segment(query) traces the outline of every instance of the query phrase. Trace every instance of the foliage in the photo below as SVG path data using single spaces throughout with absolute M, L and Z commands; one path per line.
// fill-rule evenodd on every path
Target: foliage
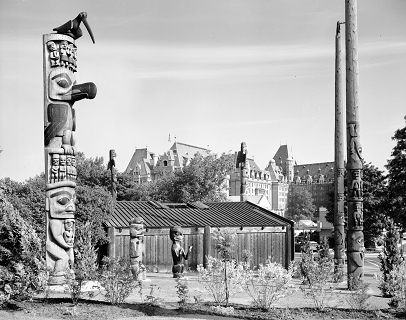
M 119 304 L 124 302 L 124 301 L 138 285 L 138 282 L 134 280 L 133 276 L 130 271 L 130 261 L 121 257 L 115 258 L 103 257 L 102 264 L 98 279 L 101 285 L 106 291 L 105 296 L 105 300 L 113 305 Z
M 223 261 L 209 256 L 207 259 L 207 266 L 205 269 L 202 265 L 198 265 L 197 270 L 199 274 L 198 282 L 202 283 L 206 290 L 213 298 L 215 303 L 220 304 L 227 303 L 226 286 L 227 285 L 229 297 L 237 293 L 242 291 L 243 277 L 243 271 L 244 267 L 243 264 L 236 264 L 235 260 L 227 261 Z M 225 281 L 225 276 L 227 277 L 227 281 Z
M 291 294 L 295 291 L 292 281 L 292 277 L 294 270 L 294 263 L 291 264 L 287 270 L 280 264 L 268 262 L 264 265 L 260 264 L 257 271 L 251 270 L 253 269 L 244 268 L 244 280 L 243 285 L 244 291 L 248 293 L 253 300 L 253 305 L 264 310 L 270 309 L 273 304 L 279 300 Z
M 159 297 L 154 294 L 161 292 L 160 291 L 160 287 L 155 284 L 150 284 L 149 289 L 149 293 L 144 297 L 144 290 L 146 289 L 143 282 L 142 281 L 138 281 L 138 292 L 140 296 L 142 302 L 145 303 L 152 305 L 157 305 L 161 304 L 163 300 Z
M 328 254 L 328 242 L 323 240 L 321 246 L 319 249 L 319 257 L 318 261 L 314 261 L 313 254 L 307 235 L 302 242 L 302 256 L 299 265 L 304 284 L 301 288 L 306 298 L 312 300 L 316 308 L 323 311 L 328 305 L 329 301 L 334 297 L 334 288 L 338 285 L 333 283 L 333 275 L 332 271 L 334 266 L 332 258 Z
M 153 181 L 139 183 L 137 176 L 122 174 L 117 176 L 118 183 L 117 190 L 117 199 L 135 201 L 144 200 L 154 200 L 164 202 L 189 202 L 202 201 L 206 202 L 211 201 L 217 202 L 226 200 L 225 185 L 227 174 L 232 169 L 234 164 L 232 156 L 223 154 L 219 156 L 212 154 L 204 156 L 200 154 L 196 154 L 182 170 L 176 170 L 175 172 L 165 173 L 157 180 Z
M 110 185 L 110 175 L 109 171 L 103 163 L 104 161 L 103 157 L 96 157 L 95 159 L 91 158 L 87 158 L 83 152 L 79 152 L 76 154 L 77 170 L 77 185 L 83 186 L 96 187 L 94 186 L 102 187 L 107 190 Z
M 403 307 L 406 311 L 406 262 L 402 261 L 399 265 L 394 267 L 394 269 L 390 272 L 389 283 L 390 293 L 392 297 L 389 303 L 390 306 L 395 307 Z
M 348 287 L 352 289 L 345 297 L 345 299 L 350 306 L 354 310 L 366 310 L 369 305 L 369 300 L 371 296 L 368 292 L 370 284 L 359 280 L 351 276 L 349 280 Z
M 386 297 L 393 297 L 392 288 L 392 283 L 393 281 L 392 276 L 392 272 L 395 268 L 399 266 L 403 260 L 403 256 L 398 246 L 399 238 L 400 240 L 399 232 L 395 225 L 393 220 L 389 218 L 386 221 L 386 233 L 384 237 L 384 241 L 383 250 L 378 256 L 381 265 L 380 269 L 382 272 L 382 277 L 380 277 L 378 286 L 382 293 Z
M 14 181 L 9 178 L 0 179 L 0 191 L 1 189 L 7 199 L 19 213 L 24 220 L 36 230 L 37 234 L 43 243 L 45 243 L 46 236 L 44 227 L 45 223 L 45 179 L 44 174 L 42 174 L 29 179 L 22 183 Z M 43 251 L 44 255 L 45 251 Z
M 227 230 L 218 231 L 214 231 L 213 236 L 212 234 L 212 239 L 215 245 L 215 248 L 222 260 L 227 265 L 227 262 L 231 259 L 233 252 L 233 248 L 235 244 L 236 233 Z M 227 307 L 229 300 L 229 286 L 228 281 L 229 277 L 227 275 L 227 267 L 225 267 L 224 270 L 225 292 L 225 302 Z
M 76 230 L 79 234 L 83 228 L 88 223 L 92 227 L 88 230 L 91 234 L 92 245 L 96 246 L 106 243 L 108 240 L 104 227 L 104 223 L 109 220 L 112 208 L 112 199 L 111 194 L 101 187 L 77 186 L 76 189 L 77 200 L 76 209 Z
M 389 200 L 387 205 L 388 213 L 394 220 L 396 222 L 402 225 L 403 230 L 406 230 L 406 219 L 404 218 L 406 214 L 406 127 L 397 130 L 392 138 L 392 140 L 396 141 L 396 146 L 392 149 L 391 158 L 387 163 L 386 168 L 388 171 L 388 196 Z
M 316 206 L 313 203 L 313 198 L 311 193 L 306 189 L 304 188 L 299 190 L 289 193 L 286 213 L 288 218 L 293 220 L 297 222 L 304 219 L 313 219 L 314 214 L 316 210 Z
M 66 282 L 66 290 L 70 295 L 73 303 L 76 305 L 83 294 L 83 285 L 87 282 L 97 278 L 97 249 L 94 248 L 91 241 L 92 235 L 91 231 L 92 227 L 91 223 L 87 222 L 76 234 L 74 251 L 75 257 L 74 261 L 73 272 L 69 269 L 65 274 Z M 93 291 L 89 294 L 92 295 Z
M 45 262 L 41 254 L 41 241 L 32 226 L 23 219 L 20 214 L 5 197 L 4 193 L 0 189 L 0 271 L 1 275 L 0 280 L 0 299 L 1 303 L 5 303 L 10 299 L 21 299 L 30 298 L 45 288 L 47 278 L 45 267 Z
M 179 299 L 179 301 L 178 302 L 181 307 L 184 307 L 187 302 L 190 298 L 189 284 L 187 278 L 185 277 L 180 277 L 176 279 L 176 292 Z

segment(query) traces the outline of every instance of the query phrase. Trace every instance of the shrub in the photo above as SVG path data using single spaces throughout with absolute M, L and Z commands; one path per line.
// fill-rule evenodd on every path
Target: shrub
M 345 296 L 345 299 L 350 306 L 353 310 L 360 310 L 364 309 L 365 311 L 369 305 L 369 301 L 368 301 L 371 296 L 367 292 L 369 288 L 370 284 L 351 277 L 349 281 L 348 287 L 353 289 L 349 292 L 349 294 Z
M 322 253 L 328 251 L 328 242 L 324 241 L 319 248 L 320 256 L 317 262 L 313 260 L 313 254 L 307 237 L 303 240 L 302 251 L 302 257 L 299 265 L 303 280 L 304 286 L 301 288 L 306 298 L 312 300 L 316 308 L 323 311 L 333 297 L 335 295 L 334 290 L 337 285 L 333 283 L 333 259 L 327 254 Z
M 268 262 L 264 265 L 260 264 L 257 273 L 250 269 L 244 269 L 244 289 L 253 300 L 253 306 L 266 310 L 270 309 L 273 304 L 280 299 L 295 291 L 292 281 L 292 277 L 294 270 L 294 263 L 291 264 L 287 270 L 281 264 Z
M 379 278 L 379 283 L 378 287 L 381 291 L 384 297 L 393 297 L 392 289 L 393 291 L 392 285 L 393 281 L 392 276 L 392 271 L 396 269 L 401 263 L 403 259 L 402 253 L 397 245 L 400 238 L 399 233 L 392 219 L 388 219 L 386 222 L 386 227 L 385 227 L 387 231 L 384 237 L 383 251 L 378 256 L 381 264 L 380 269 L 382 272 L 382 277 Z
M 73 303 L 76 305 L 78 301 L 82 296 L 83 292 L 82 293 L 83 284 L 88 281 L 93 280 L 97 278 L 97 249 L 94 248 L 92 244 L 92 234 L 90 231 L 92 228 L 91 222 L 87 222 L 80 228 L 78 228 L 78 232 L 76 233 L 74 253 L 75 255 L 74 265 L 71 272 L 69 268 L 65 274 L 66 284 L 66 292 L 70 294 Z
M 179 300 L 178 302 L 181 307 L 184 307 L 187 302 L 190 298 L 189 285 L 186 277 L 180 277 L 176 279 L 176 292 L 178 296 Z
M 133 276 L 130 271 L 130 262 L 128 259 L 120 258 L 114 258 L 104 257 L 102 261 L 102 266 L 100 271 L 98 279 L 101 285 L 105 290 L 105 300 L 110 303 L 114 305 L 119 304 L 124 302 L 124 301 L 137 286 L 138 282 L 134 280 Z
M 389 306 L 397 308 L 397 307 L 401 307 L 406 308 L 406 262 L 404 260 L 400 263 L 391 270 L 385 280 L 383 275 L 375 276 L 378 280 L 379 286 L 377 287 L 385 287 L 387 295 L 391 297 L 389 302 Z
M 218 259 L 209 256 L 207 259 L 207 266 L 205 269 L 202 265 L 198 265 L 197 270 L 199 274 L 199 282 L 202 283 L 206 290 L 213 298 L 215 302 L 219 305 L 223 303 L 228 303 L 227 299 L 236 293 L 242 291 L 243 277 L 243 271 L 244 267 L 243 264 L 236 264 L 235 260 L 227 261 L 224 262 Z M 227 298 L 226 284 L 227 284 L 228 294 Z M 224 278 L 226 274 L 227 279 Z
M 4 305 L 11 299 L 28 299 L 40 292 L 46 287 L 47 279 L 47 275 L 44 258 L 41 256 L 42 248 L 41 241 L 32 226 L 23 219 L 19 213 L 8 201 L 0 189 L 0 210 L 1 214 L 0 219 L 0 304 Z

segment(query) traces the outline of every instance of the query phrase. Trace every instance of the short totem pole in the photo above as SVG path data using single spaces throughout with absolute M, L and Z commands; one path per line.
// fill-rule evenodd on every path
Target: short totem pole
M 114 149 L 111 149 L 109 152 L 109 159 L 108 166 L 108 170 L 110 170 L 110 180 L 111 184 L 110 189 L 111 187 L 111 192 L 113 199 L 113 201 L 116 200 L 117 194 L 117 179 L 115 171 L 115 163 L 116 153 Z
M 75 40 L 82 36 L 82 32 L 79 26 L 83 22 L 94 42 L 93 35 L 86 19 L 87 14 L 83 11 L 73 20 L 69 21 L 60 27 L 54 29 L 57 33 L 43 35 L 44 119 L 45 176 L 46 182 L 46 260 L 47 266 L 51 271 L 49 285 L 63 284 L 65 280 L 64 276 L 68 269 L 72 268 L 74 260 L 73 250 L 75 231 L 75 192 L 77 173 L 76 167 L 75 126 L 75 111 L 72 105 L 77 101 L 84 99 L 94 99 L 97 91 L 96 86 L 92 83 L 77 84 L 75 77 L 77 70 L 77 49 Z
M 130 220 L 130 256 L 131 270 L 133 277 L 137 280 L 146 280 L 146 269 L 142 262 L 144 251 L 144 232 L 145 232 L 143 219 L 140 216 Z
M 247 147 L 245 142 L 241 142 L 241 149 L 238 153 L 236 161 L 236 168 L 240 168 L 241 172 L 241 176 L 240 195 L 240 201 L 242 202 L 247 200 L 247 190 L 246 188 L 247 182 L 249 175 L 248 163 L 247 152 Z
M 173 262 L 172 272 L 174 278 L 178 278 L 183 276 L 184 267 L 183 260 L 187 260 L 190 253 L 191 253 L 193 245 L 189 247 L 186 253 L 181 246 L 181 242 L 183 241 L 183 234 L 180 226 L 174 226 L 170 228 L 170 238 L 173 243 L 171 249 L 172 256 Z

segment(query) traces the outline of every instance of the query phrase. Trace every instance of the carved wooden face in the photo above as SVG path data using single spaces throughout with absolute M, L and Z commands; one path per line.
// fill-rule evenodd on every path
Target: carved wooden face
M 74 74 L 72 71 L 66 68 L 59 67 L 52 70 L 49 75 L 49 81 L 48 90 L 49 98 L 53 100 L 64 101 L 72 101 L 72 87 L 76 82 Z
M 56 51 L 57 48 L 55 43 L 53 41 L 49 41 L 47 44 L 47 46 L 50 52 L 51 51 Z
M 173 241 L 179 241 L 179 242 L 183 241 L 183 235 L 182 231 L 180 227 L 174 227 L 170 229 L 170 239 Z
M 65 155 L 61 155 L 59 159 L 60 160 L 60 164 L 61 166 L 65 166 L 66 164 L 66 156 Z
M 63 219 L 68 218 L 74 219 L 75 209 L 76 211 L 75 205 L 76 197 L 74 189 L 69 187 L 61 187 L 63 188 L 58 188 L 49 192 L 49 209 L 51 218 Z

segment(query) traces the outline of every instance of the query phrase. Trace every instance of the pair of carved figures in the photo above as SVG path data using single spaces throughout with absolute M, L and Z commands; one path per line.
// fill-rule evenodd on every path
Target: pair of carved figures
M 47 266 L 50 270 L 50 285 L 64 284 L 65 280 L 64 274 L 73 266 L 74 260 L 73 250 L 75 235 L 75 214 L 76 208 L 75 204 L 76 196 L 75 192 L 77 175 L 76 164 L 75 130 L 76 126 L 75 110 L 73 108 L 74 103 L 83 99 L 94 99 L 97 91 L 96 86 L 92 83 L 77 84 L 74 72 L 77 72 L 77 51 L 75 40 L 82 34 L 79 26 L 82 21 L 89 30 L 86 19 L 86 13 L 80 13 L 76 19 L 70 21 L 58 28 L 53 29 L 58 33 L 43 35 L 44 93 L 44 138 L 45 160 L 46 198 L 46 256 Z
M 144 235 L 145 231 L 144 226 L 144 220 L 140 217 L 136 217 L 130 221 L 130 258 L 131 270 L 133 277 L 137 280 L 146 280 L 146 269 L 142 262 L 143 257 L 144 253 Z

